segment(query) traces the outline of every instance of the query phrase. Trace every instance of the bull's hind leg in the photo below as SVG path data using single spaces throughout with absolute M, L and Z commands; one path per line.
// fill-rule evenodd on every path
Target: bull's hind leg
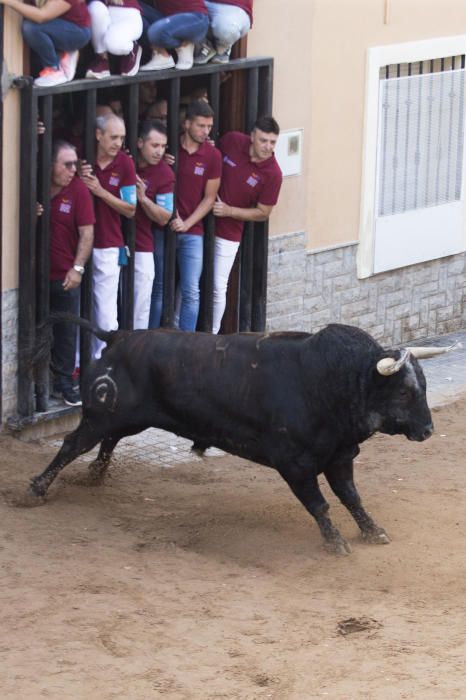
M 87 420 L 82 420 L 80 424 L 76 430 L 65 436 L 63 444 L 56 456 L 44 471 L 39 475 L 33 478 L 28 492 L 28 496 L 35 497 L 44 497 L 50 485 L 62 469 L 74 460 L 78 456 L 89 451 L 101 440 L 103 436 L 101 431 L 97 431 L 91 427 Z
M 316 476 L 314 474 L 310 474 L 298 467 L 296 470 L 288 470 L 284 471 L 280 470 L 281 475 L 286 481 L 295 495 L 309 512 L 315 519 L 318 525 L 324 541 L 324 548 L 331 553 L 347 555 L 352 552 L 349 545 L 341 535 L 328 516 L 329 506 L 322 494 L 320 490 Z
M 353 457 L 343 457 L 324 472 L 326 478 L 332 490 L 342 503 L 348 510 L 361 530 L 362 537 L 368 542 L 378 544 L 388 544 L 390 539 L 384 529 L 377 525 L 363 507 L 361 500 L 353 479 Z
M 113 436 L 106 437 L 102 442 L 97 457 L 89 466 L 89 477 L 92 482 L 97 483 L 101 482 L 104 478 L 110 463 L 114 449 L 121 438 L 121 436 Z
M 101 482 L 104 478 L 110 464 L 114 449 L 121 439 L 128 436 L 137 434 L 148 428 L 148 426 L 139 426 L 134 428 L 114 432 L 103 439 L 97 457 L 89 466 L 89 476 L 91 481 L 97 483 Z

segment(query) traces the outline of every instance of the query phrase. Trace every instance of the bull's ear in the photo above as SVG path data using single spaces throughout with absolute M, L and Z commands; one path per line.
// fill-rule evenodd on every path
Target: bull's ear
M 406 349 L 401 354 L 400 358 L 397 360 L 390 357 L 381 359 L 377 363 L 377 370 L 381 375 L 385 376 L 389 376 L 393 374 L 398 372 L 401 368 L 407 361 L 410 355 L 410 351 Z

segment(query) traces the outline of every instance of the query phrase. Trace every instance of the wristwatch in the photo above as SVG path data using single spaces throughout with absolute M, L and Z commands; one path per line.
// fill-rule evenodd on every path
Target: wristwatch
M 85 270 L 84 266 L 78 265 L 79 264 L 74 264 L 73 267 L 73 269 L 82 275 L 84 274 Z

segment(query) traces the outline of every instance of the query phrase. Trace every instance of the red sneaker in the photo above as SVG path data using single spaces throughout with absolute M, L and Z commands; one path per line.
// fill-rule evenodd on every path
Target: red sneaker
M 133 76 L 138 72 L 141 58 L 142 54 L 142 49 L 137 42 L 134 42 L 132 51 L 126 56 L 122 56 L 120 64 L 120 74 L 123 76 Z
M 109 63 L 107 57 L 103 55 L 96 55 L 95 59 L 91 63 L 86 73 L 86 78 L 102 79 L 103 78 L 110 77 Z

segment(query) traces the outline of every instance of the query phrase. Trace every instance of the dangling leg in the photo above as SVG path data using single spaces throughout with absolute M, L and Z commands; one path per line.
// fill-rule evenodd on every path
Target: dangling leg
M 103 433 L 102 428 L 98 429 L 92 428 L 87 419 L 83 419 L 77 429 L 71 433 L 65 436 L 63 444 L 56 456 L 44 471 L 44 472 L 32 479 L 30 487 L 28 491 L 28 496 L 39 497 L 44 497 L 50 485 L 61 470 L 81 454 L 90 451 L 103 437 Z
M 361 530 L 362 536 L 367 542 L 378 544 L 388 544 L 390 539 L 385 531 L 376 524 L 362 506 L 361 500 L 353 480 L 353 456 L 345 456 L 330 466 L 324 473 L 327 480 L 332 490 L 342 503 L 348 510 Z
M 298 467 L 293 469 L 280 470 L 281 475 L 286 481 L 295 495 L 301 502 L 309 513 L 314 517 L 318 525 L 324 540 L 324 546 L 327 551 L 331 553 L 346 555 L 351 552 L 351 548 L 341 535 L 328 516 L 329 505 L 325 500 L 320 490 L 316 475 Z

